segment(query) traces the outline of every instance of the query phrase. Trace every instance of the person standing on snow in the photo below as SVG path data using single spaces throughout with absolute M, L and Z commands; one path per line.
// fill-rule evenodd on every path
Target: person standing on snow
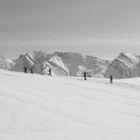
M 110 75 L 110 84 L 113 84 L 113 77 L 114 76 Z
M 52 76 L 51 69 L 52 68 L 49 68 L 49 72 L 48 75 L 51 76 Z
M 27 73 L 27 67 L 24 67 L 24 72 Z
M 86 72 L 83 73 L 84 77 L 84 80 L 87 80 Z
M 31 67 L 30 72 L 31 70 L 31 74 L 33 74 L 33 67 Z

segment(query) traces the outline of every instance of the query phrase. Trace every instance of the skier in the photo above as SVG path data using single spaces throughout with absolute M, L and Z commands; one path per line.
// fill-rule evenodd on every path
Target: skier
M 31 66 L 30 72 L 31 70 L 31 74 L 33 74 L 33 68 Z
M 84 77 L 84 80 L 87 80 L 86 73 L 86 72 L 83 73 Z
M 113 84 L 113 77 L 114 76 L 110 75 L 110 84 Z
M 24 72 L 27 73 L 27 67 L 24 67 Z
M 52 68 L 49 68 L 49 72 L 48 75 L 51 76 L 52 76 L 51 69 Z

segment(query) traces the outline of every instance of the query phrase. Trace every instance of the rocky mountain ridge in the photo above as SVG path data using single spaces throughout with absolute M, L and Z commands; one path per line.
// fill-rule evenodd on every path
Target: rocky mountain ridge
M 0 69 L 5 69 L 10 70 L 12 65 L 14 65 L 14 62 L 11 60 L 1 55 L 0 56 Z
M 120 53 L 120 55 L 116 58 L 109 64 L 105 74 L 105 77 L 110 77 L 108 76 L 113 75 L 114 78 L 129 78 L 136 77 L 140 76 L 140 60 L 137 56 L 130 53 L 126 53 L 128 52 L 124 53 Z
M 35 73 L 46 74 L 47 74 L 49 68 L 53 69 L 52 70 L 53 75 L 78 76 L 82 76 L 83 72 L 86 71 L 88 77 L 106 77 L 108 78 L 111 74 L 115 78 L 124 78 L 139 77 L 140 75 L 140 57 L 127 52 L 123 53 L 120 53 L 113 61 L 103 60 L 99 58 L 93 56 L 80 54 L 81 53 L 67 52 L 61 52 L 47 53 L 40 51 L 32 51 L 34 52 L 29 52 L 25 54 L 19 56 L 19 58 L 15 60 L 15 64 L 10 61 L 7 59 L 1 56 L 0 59 L 0 68 L 7 69 L 14 71 L 19 71 L 24 72 L 23 67 L 28 67 L 30 72 L 31 67 L 32 68 L 33 68 Z

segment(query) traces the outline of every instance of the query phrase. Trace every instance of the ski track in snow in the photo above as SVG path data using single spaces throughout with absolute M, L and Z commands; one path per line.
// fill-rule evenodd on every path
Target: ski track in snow
M 140 133 L 139 135 L 140 125 L 140 78 L 133 79 L 119 80 L 114 80 L 114 84 L 110 85 L 108 79 L 104 79 L 92 78 L 86 81 L 80 80 L 74 77 L 53 77 L 43 76 L 35 74 L 27 74 L 15 72 L 0 70 L 0 140 L 21 140 L 23 139 L 30 140 L 83 140 L 87 139 L 91 140 L 95 139 L 100 140 L 110 139 L 111 140 L 125 139 L 129 140 L 134 139 L 140 139 Z

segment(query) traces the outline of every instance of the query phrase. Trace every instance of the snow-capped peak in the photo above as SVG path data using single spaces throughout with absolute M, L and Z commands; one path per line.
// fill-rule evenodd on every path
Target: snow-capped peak
M 59 56 L 55 56 L 51 58 L 50 57 L 49 61 L 54 63 L 62 68 L 67 72 L 69 73 L 68 67 L 67 69 L 63 62 Z
M 140 61 L 139 58 L 134 55 L 130 53 L 124 52 L 126 53 L 121 53 L 117 58 L 113 60 L 111 64 L 109 65 L 107 70 L 106 72 L 106 76 L 109 77 L 109 75 L 112 75 L 116 78 L 123 78 L 132 77 L 137 74 L 134 73 L 138 70 L 136 70 L 137 66 L 138 65 Z
M 130 53 L 126 52 L 127 53 L 121 53 L 118 58 L 123 59 L 128 59 L 129 62 L 129 59 L 132 63 L 136 64 L 140 61 L 139 60 L 137 57 Z

